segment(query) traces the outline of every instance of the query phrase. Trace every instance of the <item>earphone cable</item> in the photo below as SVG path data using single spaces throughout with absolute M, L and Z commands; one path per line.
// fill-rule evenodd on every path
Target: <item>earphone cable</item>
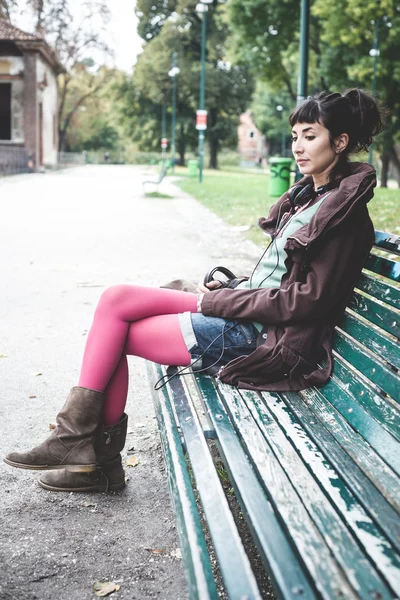
M 220 355 L 216 361 L 208 367 L 201 369 L 197 370 L 196 373 L 204 372 L 210 369 L 216 365 L 220 361 L 223 356 L 225 349 L 225 341 L 224 337 L 225 333 L 238 326 L 240 323 L 236 323 L 227 329 L 226 328 L 226 324 L 225 322 L 222 332 L 212 340 L 202 354 L 189 365 L 183 367 L 177 370 L 176 372 L 169 376 L 167 375 L 162 376 L 154 385 L 154 389 L 158 390 L 162 388 L 174 378 L 178 376 L 183 376 L 192 374 L 189 372 L 184 372 L 191 368 L 192 370 L 193 365 L 202 359 L 211 346 L 222 336 L 222 350 Z

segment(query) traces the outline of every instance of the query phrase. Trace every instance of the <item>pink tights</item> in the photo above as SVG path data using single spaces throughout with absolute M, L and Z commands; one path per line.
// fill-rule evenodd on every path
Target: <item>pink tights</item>
M 119 421 L 124 411 L 128 388 L 128 374 L 127 355 L 139 356 L 161 364 L 183 366 L 190 364 L 191 358 L 181 333 L 177 313 L 187 312 L 196 312 L 196 294 L 161 288 L 153 288 L 129 285 L 116 285 L 106 290 L 102 295 L 94 315 L 94 320 L 87 339 L 79 381 L 79 386 L 99 391 L 104 391 L 106 395 L 103 417 L 104 424 L 110 425 Z

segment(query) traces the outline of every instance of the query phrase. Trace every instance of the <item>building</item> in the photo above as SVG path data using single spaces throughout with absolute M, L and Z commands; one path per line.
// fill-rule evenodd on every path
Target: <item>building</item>
M 250 110 L 248 110 L 240 116 L 240 124 L 238 128 L 238 151 L 240 155 L 241 163 L 244 166 L 252 166 L 261 164 L 261 163 L 268 153 L 268 148 L 265 136 L 258 130 L 253 120 L 252 115 Z
M 27 33 L 13 26 L 4 19 L 0 19 L 0 172 L 6 173 L 37 169 L 41 166 L 55 166 L 57 162 L 58 129 L 57 110 L 57 75 L 64 70 L 49 45 L 39 36 Z M 16 168 L 17 163 L 20 168 Z

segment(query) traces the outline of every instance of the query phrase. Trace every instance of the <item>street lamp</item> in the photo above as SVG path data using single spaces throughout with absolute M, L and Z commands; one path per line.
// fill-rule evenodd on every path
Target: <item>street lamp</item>
M 278 105 L 277 104 L 276 109 L 280 114 L 281 120 L 281 156 L 285 158 L 286 150 L 286 133 L 284 128 L 283 117 L 283 111 L 284 109 L 282 105 Z
M 171 136 L 171 162 L 172 172 L 174 172 L 175 160 L 175 147 L 176 145 L 175 140 L 176 118 L 176 76 L 180 73 L 180 69 L 177 66 L 177 53 L 175 50 L 172 55 L 172 67 L 168 73 L 168 74 L 172 79 L 172 113 Z
M 309 44 L 310 9 L 310 0 L 301 0 L 300 15 L 300 58 L 299 73 L 297 95 L 297 106 L 307 97 L 308 78 L 308 66 Z
M 379 45 L 378 32 L 379 34 L 379 19 L 375 19 L 375 24 L 374 47 L 369 51 L 369 55 L 374 58 L 373 67 L 373 74 L 372 91 L 372 95 L 375 96 L 377 87 L 377 74 L 378 58 L 380 54 Z M 369 157 L 368 161 L 371 165 L 373 161 L 373 146 L 371 143 L 369 150 Z
M 206 19 L 208 8 L 208 4 L 212 4 L 213 0 L 201 0 L 196 6 L 196 10 L 202 17 L 201 40 L 201 62 L 200 83 L 200 87 L 199 110 L 197 111 L 196 128 L 199 132 L 199 143 L 198 147 L 199 163 L 199 181 L 201 184 L 203 177 L 203 162 L 205 131 L 207 127 L 207 112 L 204 108 L 205 102 L 205 69 L 206 47 Z

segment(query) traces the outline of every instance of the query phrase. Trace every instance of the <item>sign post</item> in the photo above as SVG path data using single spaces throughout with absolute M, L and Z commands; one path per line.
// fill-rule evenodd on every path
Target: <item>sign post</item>
M 199 132 L 199 180 L 201 184 L 203 175 L 203 164 L 204 146 L 204 142 L 205 136 L 204 132 L 207 128 L 207 111 L 202 109 L 201 110 L 197 110 L 196 115 L 196 128 Z
M 166 151 L 168 147 L 168 139 L 164 137 L 161 140 L 162 158 L 162 162 L 164 167 L 165 166 L 166 158 Z

